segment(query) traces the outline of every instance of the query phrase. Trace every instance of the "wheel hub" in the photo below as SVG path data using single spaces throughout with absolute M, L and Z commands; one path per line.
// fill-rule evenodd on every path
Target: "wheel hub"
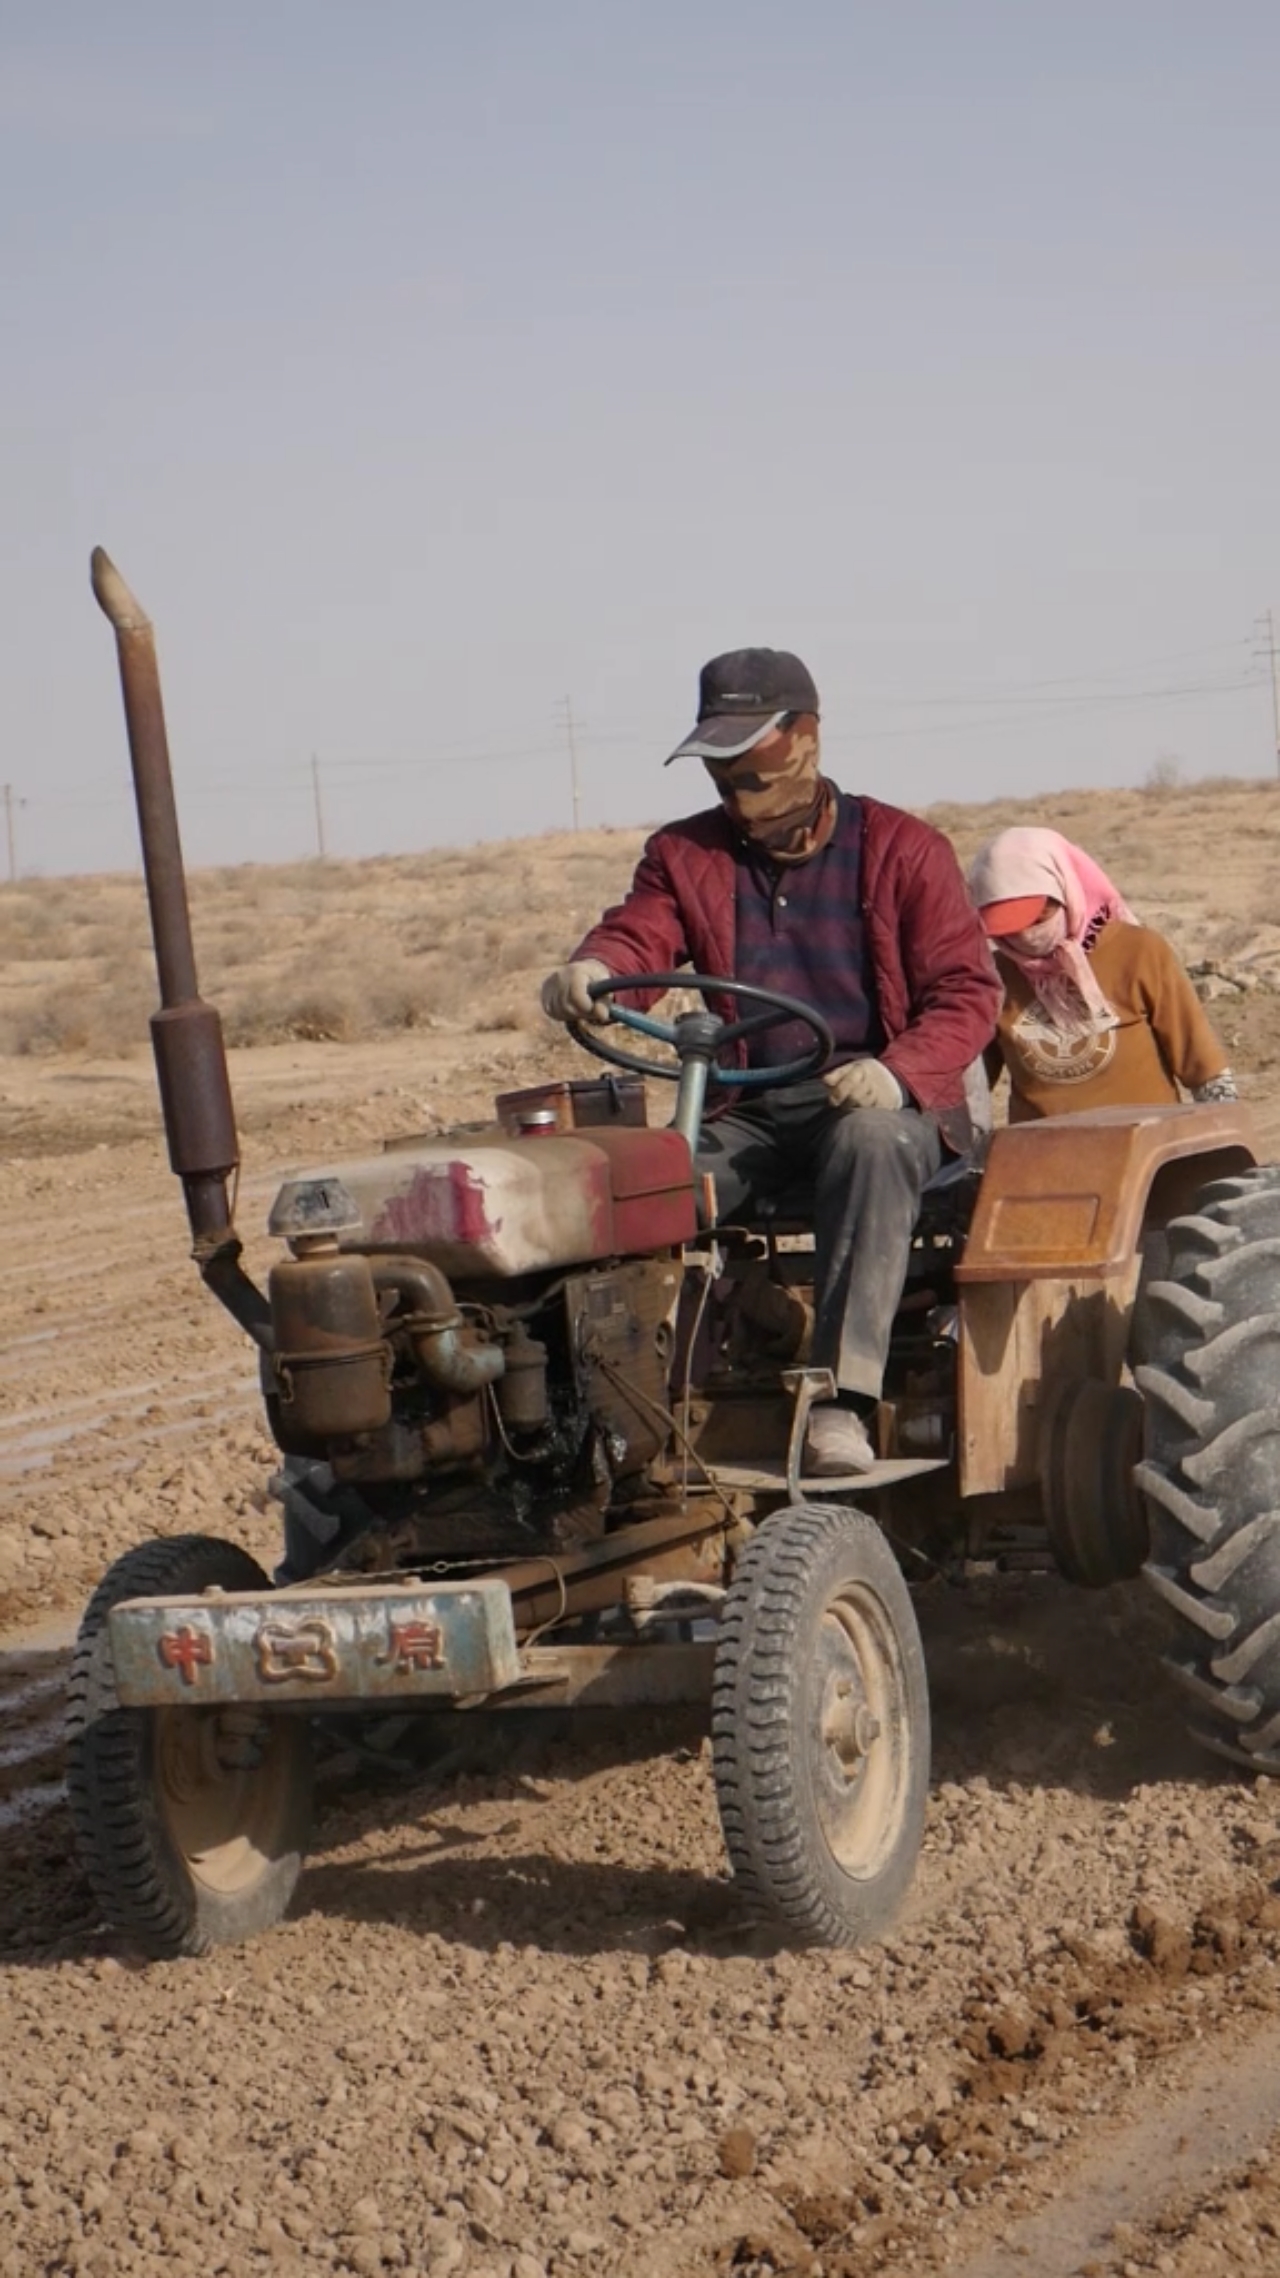
M 828 1682 L 821 1726 L 823 1742 L 848 1777 L 856 1776 L 881 1731 L 880 1719 L 868 1704 L 859 1674 L 837 1676 Z
M 1082 1587 L 1101 1588 L 1137 1575 L 1149 1550 L 1149 1531 L 1145 1505 L 1134 1484 L 1134 1470 L 1142 1454 L 1143 1407 L 1139 1394 L 1131 1388 L 1084 1377 L 1059 1385 L 1047 1404 L 1039 1452 L 1039 1470 L 1046 1527 L 1055 1564 L 1068 1580 Z
M 857 1876 L 870 1874 L 893 1841 L 907 1783 L 910 1742 L 893 1710 L 899 1681 L 895 1643 L 876 1597 L 848 1584 L 829 1598 L 818 1631 L 814 1691 L 814 1733 L 818 1743 L 814 1800 L 830 1851 L 846 1873 Z
M 175 1708 L 157 1712 L 155 1739 L 157 1789 L 165 1823 L 191 1875 L 199 1883 L 224 1894 L 244 1887 L 256 1878 L 269 1851 L 288 1769 L 283 1730 L 259 1710 Z

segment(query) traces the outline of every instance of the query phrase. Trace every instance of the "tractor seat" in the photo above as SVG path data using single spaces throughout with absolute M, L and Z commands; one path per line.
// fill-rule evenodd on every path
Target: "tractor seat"
M 945 1242 L 961 1243 L 968 1229 L 981 1181 L 981 1165 L 973 1155 L 950 1157 L 924 1186 L 913 1241 L 913 1251 Z M 801 1235 L 812 1231 L 813 1191 L 810 1186 L 798 1185 L 756 1200 L 744 1217 L 746 1223 L 772 1237 Z

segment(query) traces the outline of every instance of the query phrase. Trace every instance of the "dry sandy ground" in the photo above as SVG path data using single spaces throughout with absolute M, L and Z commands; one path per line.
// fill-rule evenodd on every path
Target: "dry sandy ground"
M 251 1949 L 143 1969 L 104 1934 L 73 1858 L 59 1779 L 66 1624 L 111 1556 L 147 1534 L 205 1528 L 274 1555 L 252 1356 L 186 1263 L 184 1218 L 157 1141 L 149 1064 L 72 1058 L 1 1060 L 0 1461 L 0 1835 L 0 2277 L 409 2271 L 487 2278 L 615 2272 L 630 2278 L 838 2278 L 943 2268 L 967 2278 L 1163 2272 L 1184 2278 L 1280 2268 L 1280 1831 L 1272 1783 L 1244 1784 L 1196 1755 L 1155 1675 L 1158 1619 L 1138 1590 L 1088 1598 L 1043 1578 L 926 1591 L 919 1602 L 934 1695 L 936 1770 L 926 1851 L 908 1912 L 889 1944 L 857 1956 L 781 1952 L 739 1918 L 725 1875 L 702 1733 L 695 1719 L 470 1723 L 464 1751 L 425 1769 L 334 1772 L 325 1785 L 314 1853 L 287 1922 Z M 247 1164 L 240 1215 L 260 1267 L 266 1206 L 282 1167 L 393 1131 L 482 1112 L 493 1090 L 545 1069 L 555 1048 L 532 1026 L 472 1037 L 460 1026 L 349 1047 L 296 1044 L 235 1056 Z M 1201 845 L 1181 946 L 1263 979 L 1215 1004 L 1280 1155 L 1280 999 L 1271 994 L 1261 910 L 1272 814 L 1254 797 L 1234 868 L 1178 797 L 1141 808 L 1149 915 L 1175 915 L 1178 862 Z

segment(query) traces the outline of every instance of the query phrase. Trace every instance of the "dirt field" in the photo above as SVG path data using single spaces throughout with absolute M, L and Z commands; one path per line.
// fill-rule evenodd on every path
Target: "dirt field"
M 105 1935 L 74 1860 L 60 1783 L 60 1706 L 69 1624 L 107 1562 L 142 1536 L 200 1529 L 237 1538 L 271 1563 L 277 1543 L 252 1354 L 188 1265 L 181 1199 L 163 1161 L 149 1058 L 97 1056 L 71 1034 L 70 1007 L 115 1001 L 137 882 L 83 880 L 0 894 L 0 1022 L 11 1051 L 0 1062 L 0 1476 L 0 2050 L 0 2278 L 397 2271 L 493 2278 L 616 2272 L 623 2278 L 833 2278 L 945 2269 L 964 2278 L 1213 2277 L 1280 2268 L 1280 1833 L 1275 1783 L 1246 1784 L 1197 1755 L 1155 1673 L 1159 1622 L 1139 1589 L 1090 1598 L 1043 1578 L 924 1590 L 919 1602 L 935 1706 L 935 1774 L 926 1852 L 908 1911 L 889 1944 L 854 1956 L 780 1951 L 740 1919 L 726 1879 L 702 1731 L 687 1717 L 467 1726 L 466 1749 L 432 1768 L 334 1769 L 326 1780 L 314 1854 L 287 1922 L 252 1949 L 144 1969 Z M 494 1091 L 577 1059 L 532 1010 L 534 978 L 572 933 L 567 863 L 581 920 L 625 879 L 639 836 L 614 833 L 386 865 L 197 881 L 196 912 L 263 907 L 251 954 L 208 974 L 211 995 L 237 974 L 244 1020 L 269 1000 L 271 970 L 303 965 L 318 901 L 329 929 L 308 981 L 347 1004 L 357 1041 L 246 1043 L 232 1059 L 246 1157 L 239 1216 L 260 1270 L 266 1205 L 287 1165 L 485 1112 Z M 1280 926 L 1272 918 L 1277 789 L 1206 785 L 1064 800 L 1040 810 L 1105 858 L 1140 909 L 1196 961 L 1271 1150 L 1280 1156 Z M 465 908 L 487 879 L 508 916 L 475 955 Z M 966 853 L 1015 809 L 941 816 Z M 338 911 L 385 944 L 337 961 Z M 38 945 L 17 920 L 44 903 Z

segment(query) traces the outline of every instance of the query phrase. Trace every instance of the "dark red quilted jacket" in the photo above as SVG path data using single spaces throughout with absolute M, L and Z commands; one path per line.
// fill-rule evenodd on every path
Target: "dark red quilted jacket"
M 902 810 L 863 795 L 863 919 L 887 1044 L 881 1056 L 920 1106 L 938 1115 L 945 1130 L 964 1103 L 964 1072 L 991 1040 L 1003 992 L 951 845 L 940 832 Z M 684 963 L 705 974 L 735 975 L 736 867 L 734 831 L 718 806 L 661 828 L 646 845 L 625 901 L 608 911 L 571 954 L 599 958 L 614 975 L 670 970 Z M 724 999 L 718 1009 L 732 1018 L 732 1004 Z M 647 1000 L 636 995 L 623 1001 L 639 1007 Z

